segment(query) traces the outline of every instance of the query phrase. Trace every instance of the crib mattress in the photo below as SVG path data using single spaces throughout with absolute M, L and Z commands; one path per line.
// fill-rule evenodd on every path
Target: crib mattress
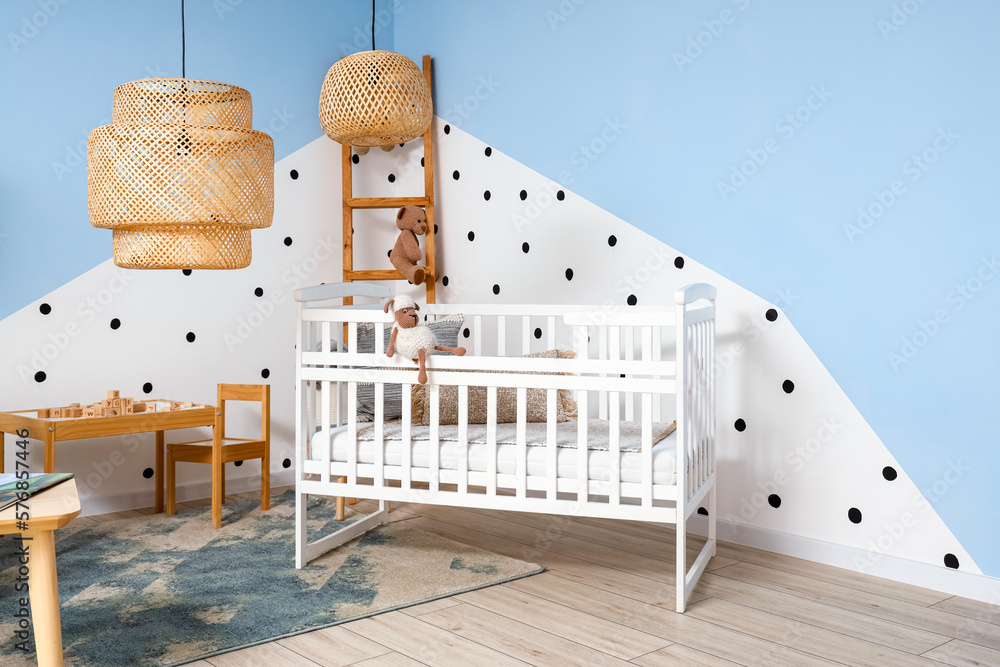
M 652 456 L 654 485 L 675 485 L 676 431 L 653 445 Z M 318 431 L 311 440 L 311 460 L 320 460 L 319 453 L 329 446 L 331 433 L 333 437 L 332 461 L 346 463 L 350 444 L 346 427 L 336 427 L 327 432 Z M 456 442 L 458 426 L 444 426 L 440 428 L 439 468 L 446 470 L 458 470 L 463 446 Z M 609 480 L 613 455 L 608 451 L 590 449 L 588 453 L 589 480 Z M 620 456 L 620 478 L 622 482 L 642 483 L 642 454 L 638 452 L 621 452 Z M 556 451 L 558 478 L 577 478 L 578 453 L 576 449 L 560 447 Z M 497 471 L 502 474 L 517 474 L 517 446 L 512 444 L 497 444 Z M 529 476 L 547 476 L 547 447 L 527 447 L 527 471 Z M 468 447 L 468 470 L 485 473 L 489 454 L 489 445 L 470 443 Z M 413 468 L 427 468 L 429 464 L 430 443 L 428 439 L 411 439 L 411 464 Z M 402 442 L 397 439 L 385 439 L 384 458 L 386 465 L 402 466 Z M 358 462 L 364 464 L 375 463 L 376 442 L 358 440 Z

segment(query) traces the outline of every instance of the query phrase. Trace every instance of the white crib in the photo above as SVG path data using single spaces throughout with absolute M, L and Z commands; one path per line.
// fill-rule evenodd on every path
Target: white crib
M 457 343 L 468 348 L 467 356 L 435 355 L 428 358 L 429 424 L 411 424 L 411 398 L 416 380 L 416 363 L 386 356 L 383 339 L 393 320 L 380 309 L 390 290 L 370 283 L 325 284 L 297 290 L 296 567 L 300 568 L 315 557 L 385 522 L 390 501 L 646 521 L 676 525 L 677 612 L 683 612 L 690 594 L 716 548 L 715 392 L 714 387 L 715 287 L 697 283 L 678 290 L 673 307 L 430 304 L 421 308 L 430 323 L 447 315 L 464 314 L 465 321 Z M 307 495 L 378 499 L 379 510 L 313 542 L 307 540 Z M 378 409 L 371 424 L 358 421 L 358 386 L 373 383 L 375 405 L 383 405 L 387 385 L 402 385 L 401 419 L 389 422 Z M 686 554 L 686 523 L 699 506 L 707 506 L 707 540 L 688 572 Z M 439 424 L 439 395 L 449 386 L 457 387 L 458 424 Z M 469 424 L 469 388 L 486 387 L 486 424 Z M 506 386 L 516 397 L 516 422 L 497 424 L 497 395 Z M 528 389 L 544 391 L 545 411 L 541 424 L 526 422 Z M 577 401 L 574 420 L 556 423 L 557 402 L 567 389 Z M 360 323 L 374 323 L 374 354 L 357 351 Z M 575 350 L 575 358 L 526 358 L 515 356 L 557 348 Z M 655 443 L 653 434 L 675 418 L 676 431 Z M 340 305 L 346 296 L 356 303 Z

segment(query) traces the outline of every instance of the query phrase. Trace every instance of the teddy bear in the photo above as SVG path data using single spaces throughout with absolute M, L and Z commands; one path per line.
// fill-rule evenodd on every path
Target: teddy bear
M 422 284 L 427 276 L 424 267 L 418 266 L 417 262 L 422 259 L 422 255 L 417 236 L 425 234 L 427 230 L 426 213 L 421 207 L 410 205 L 400 207 L 396 217 L 396 227 L 401 230 L 394 246 L 390 253 L 389 258 L 394 268 L 412 284 Z
M 418 306 L 409 295 L 399 295 L 385 304 L 383 309 L 387 314 L 392 307 L 395 321 L 386 354 L 391 359 L 397 352 L 402 356 L 418 361 L 418 384 L 427 384 L 426 356 L 437 350 L 462 356 L 467 352 L 464 347 L 450 347 L 440 346 L 433 331 L 420 321 Z

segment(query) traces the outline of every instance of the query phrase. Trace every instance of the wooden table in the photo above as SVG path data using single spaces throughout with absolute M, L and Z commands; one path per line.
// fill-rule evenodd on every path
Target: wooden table
M 162 512 L 164 507 L 164 431 L 168 430 L 201 427 L 214 427 L 217 409 L 213 406 L 197 404 L 192 407 L 180 408 L 168 411 L 146 412 L 119 416 L 79 418 L 39 418 L 37 409 L 13 412 L 0 412 L 0 473 L 4 472 L 4 452 L 3 433 L 15 434 L 26 429 L 30 439 L 41 440 L 44 444 L 44 472 L 55 472 L 55 443 L 59 441 L 130 434 L 155 431 L 155 512 Z M 145 402 L 162 404 L 171 402 L 161 399 L 145 400 Z
M 27 556 L 28 580 L 31 616 L 34 629 L 37 662 L 40 667 L 57 666 L 63 665 L 60 613 L 54 540 L 54 530 L 64 527 L 80 513 L 81 509 L 75 479 L 70 479 L 40 492 L 25 501 L 29 514 L 26 530 L 19 530 L 16 514 L 24 511 L 23 507 L 14 506 L 0 512 L 0 535 L 19 533 L 23 539 L 22 544 L 28 548 Z M 14 609 L 4 609 L 4 617 L 9 617 L 8 612 L 14 613 Z

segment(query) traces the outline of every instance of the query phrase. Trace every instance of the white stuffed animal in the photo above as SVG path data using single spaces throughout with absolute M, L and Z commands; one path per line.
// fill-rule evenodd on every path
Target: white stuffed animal
M 440 346 L 432 330 L 420 321 L 418 305 L 408 295 L 400 295 L 388 301 L 384 307 L 384 312 L 388 313 L 391 306 L 393 308 L 395 323 L 393 327 L 386 356 L 392 358 L 398 350 L 400 355 L 418 362 L 418 384 L 427 384 L 426 356 L 436 350 L 452 353 L 461 357 L 467 352 L 464 347 L 448 347 Z

